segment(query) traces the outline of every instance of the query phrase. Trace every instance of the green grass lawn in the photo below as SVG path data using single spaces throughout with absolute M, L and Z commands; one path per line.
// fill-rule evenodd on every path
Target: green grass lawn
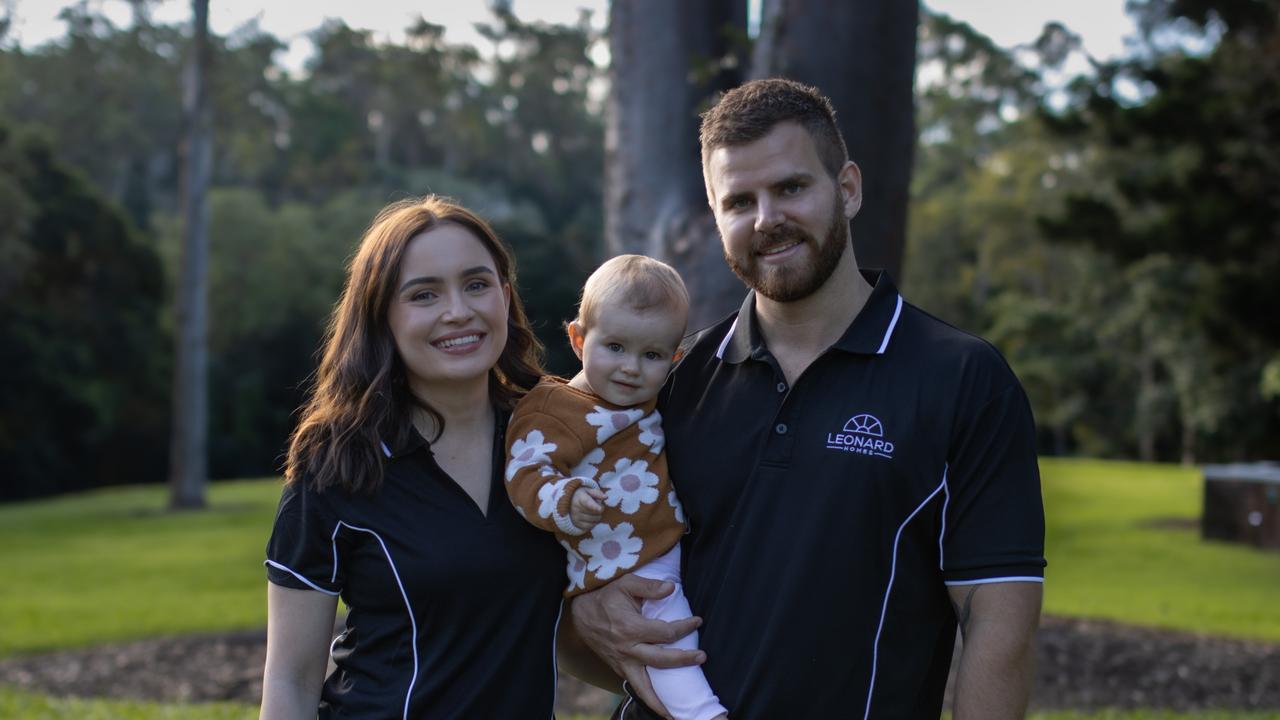
M 257 717 L 257 707 L 228 703 L 204 704 L 166 704 L 132 701 L 65 699 L 44 696 L 0 687 L 0 718 L 22 718 L 26 720 L 252 720 Z M 1280 713 L 1224 712 L 1181 714 L 1158 711 L 1104 711 L 1097 713 L 1045 712 L 1029 714 L 1029 720 L 1280 720 Z M 605 720 L 604 716 L 562 716 L 563 720 Z
M 164 487 L 117 488 L 50 500 L 0 506 L 0 548 L 4 549 L 6 576 L 0 595 L 0 656 L 169 634 L 261 627 L 265 622 L 263 552 L 281 486 L 278 480 L 219 482 L 211 486 L 209 512 L 165 513 Z M 1280 614 L 1273 610 L 1280 595 L 1280 553 L 1199 540 L 1196 524 L 1201 504 L 1201 479 L 1197 470 L 1165 465 L 1046 459 L 1042 461 L 1049 561 L 1045 606 L 1047 613 L 1100 618 L 1225 635 L 1280 640 Z M 45 720 L 65 718 L 236 720 L 255 717 L 257 708 L 234 704 L 170 705 L 144 702 L 59 699 L 0 687 L 0 716 Z M 1280 720 L 1280 713 L 1214 713 L 1179 715 L 1156 711 L 1112 712 L 1089 714 L 1055 712 L 1032 714 L 1033 720 Z
M 258 716 L 258 707 L 250 705 L 227 703 L 193 704 L 165 704 L 139 701 L 56 698 L 0 687 L 0 718 L 21 718 L 25 720 L 255 720 Z
M 1202 479 L 1199 470 L 1177 466 L 1076 460 L 1041 460 L 1047 523 L 1047 558 L 1045 611 L 1051 614 L 1113 619 L 1131 623 L 1274 641 L 1280 640 L 1280 552 L 1259 550 L 1240 544 L 1201 541 L 1197 524 L 1202 504 Z
M 26 720 L 254 720 L 259 710 L 253 706 L 229 703 L 191 704 L 167 704 L 133 701 L 65 699 L 49 697 L 0 687 L 0 718 L 22 718 Z M 1104 711 L 1099 713 L 1043 712 L 1029 714 L 1029 720 L 1280 720 L 1280 713 L 1220 712 L 1181 714 L 1158 711 Z M 561 716 L 563 720 L 605 720 L 604 716 Z
M 1264 712 L 1242 712 L 1222 711 L 1186 714 L 1152 710 L 1136 710 L 1132 711 L 1103 711 L 1095 713 L 1055 712 L 1030 713 L 1027 720 L 1280 720 L 1280 713 Z
M 136 701 L 63 698 L 53 698 L 0 686 L 0 718 L 30 720 L 256 720 L 259 708 L 250 705 L 230 703 L 170 704 Z M 561 720 L 605 720 L 604 716 L 560 716 Z
M 265 577 L 262 560 L 281 485 L 277 480 L 214 483 L 209 490 L 210 510 L 202 512 L 166 513 L 164 487 L 109 489 L 49 500 L 0 506 L 0 546 L 4 553 L 5 581 L 0 587 L 0 617 L 5 619 L 0 637 L 0 656 L 176 633 L 260 627 L 265 624 Z
M 6 622 L 0 637 L 0 656 L 167 634 L 260 627 L 265 623 L 265 577 L 261 562 L 280 487 L 279 480 L 219 482 L 211 485 L 209 512 L 164 513 L 164 487 L 117 488 L 49 500 L 0 506 L 0 548 L 4 549 L 6 576 L 0 595 L 0 615 Z M 1197 470 L 1168 465 L 1045 459 L 1042 463 L 1049 558 L 1045 607 L 1048 613 L 1100 618 L 1234 636 L 1280 640 L 1280 614 L 1274 610 L 1280 594 L 1280 554 L 1232 544 L 1200 541 L 1195 523 L 1201 507 L 1201 479 Z

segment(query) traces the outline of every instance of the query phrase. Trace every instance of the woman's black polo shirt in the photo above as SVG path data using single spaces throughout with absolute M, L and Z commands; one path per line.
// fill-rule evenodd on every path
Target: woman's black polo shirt
M 384 484 L 378 495 L 351 495 L 335 490 L 319 493 L 295 483 L 284 488 L 267 553 L 268 580 L 281 586 L 340 595 L 349 609 L 345 631 L 333 642 L 331 655 L 338 669 L 324 682 L 319 715 L 326 718 L 552 718 L 556 680 L 554 640 L 564 586 L 564 551 L 553 538 L 516 515 L 502 485 L 503 442 L 497 438 L 487 516 L 435 462 L 429 445 L 416 432 L 410 445 L 389 455 Z
M 669 466 L 691 527 L 683 545 L 685 590 L 694 612 L 704 618 L 700 639 L 708 681 L 736 720 L 794 717 L 938 718 L 957 626 L 946 588 L 975 582 L 1042 582 L 1044 525 L 1031 410 L 1017 379 L 994 348 L 904 302 L 886 275 L 866 274 L 874 292 L 842 337 L 789 386 L 757 328 L 752 295 L 737 314 L 697 335 L 663 391 L 662 402 Z

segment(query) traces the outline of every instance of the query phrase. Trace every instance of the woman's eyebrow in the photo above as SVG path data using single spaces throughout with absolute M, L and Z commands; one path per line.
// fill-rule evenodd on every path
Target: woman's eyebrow
M 436 276 L 423 276 L 412 278 L 404 282 L 397 292 L 402 292 L 412 286 L 423 284 L 438 284 L 443 282 L 443 278 Z M 486 266 L 476 266 L 462 271 L 459 276 L 466 277 L 478 275 L 488 275 L 496 277 L 496 273 L 490 268 Z

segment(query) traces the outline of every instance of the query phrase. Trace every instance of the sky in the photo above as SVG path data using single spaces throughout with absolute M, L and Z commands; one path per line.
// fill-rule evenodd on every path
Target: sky
M 373 30 L 379 38 L 398 39 L 418 15 L 445 27 L 448 41 L 478 44 L 483 42 L 472 26 L 491 19 L 485 0 L 307 0 L 303 2 L 256 0 L 210 0 L 210 27 L 214 33 L 225 34 L 256 17 L 264 30 L 291 44 L 287 55 L 280 60 L 286 68 L 300 68 L 311 50 L 305 35 L 330 17 L 343 19 L 350 27 Z M 1056 19 L 1082 37 L 1085 51 L 1101 61 L 1125 54 L 1125 38 L 1136 30 L 1124 11 L 1124 0 L 925 0 L 926 6 L 966 22 L 1004 47 L 1034 41 L 1045 23 Z M 13 38 L 28 48 L 62 35 L 65 25 L 57 19 L 59 9 L 71 3 L 67 0 L 0 0 L 0 7 L 11 6 L 14 18 Z M 607 0 L 512 0 L 512 8 L 521 19 L 568 23 L 576 22 L 580 8 L 593 11 L 593 24 L 603 28 L 607 14 Z M 161 0 L 152 15 L 158 22 L 181 22 L 190 18 L 189 0 Z M 128 25 L 131 15 L 127 0 L 86 0 L 101 9 L 119 25 Z

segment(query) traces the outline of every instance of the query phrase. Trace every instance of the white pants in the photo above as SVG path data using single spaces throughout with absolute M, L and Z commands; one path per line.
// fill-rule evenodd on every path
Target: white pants
M 727 712 L 712 691 L 699 665 L 669 669 L 647 668 L 649 676 L 658 697 L 676 720 L 707 720 Z M 673 582 L 676 588 L 666 597 L 655 600 L 643 600 L 642 613 L 646 618 L 673 621 L 692 617 L 691 609 L 683 591 L 680 567 L 680 544 L 678 543 L 669 551 L 632 572 L 636 575 L 650 579 Z M 694 632 L 664 647 L 688 650 L 697 650 L 698 632 Z

